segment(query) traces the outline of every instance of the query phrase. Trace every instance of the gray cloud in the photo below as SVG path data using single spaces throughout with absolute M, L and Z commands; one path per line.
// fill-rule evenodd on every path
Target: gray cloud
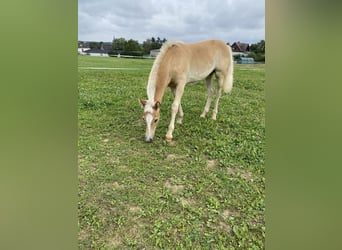
M 169 40 L 181 40 L 185 42 L 191 42 L 213 38 L 219 39 L 229 42 L 240 41 L 252 43 L 265 39 L 265 33 L 264 23 L 265 17 L 264 0 L 190 0 L 186 1 L 182 0 L 142 0 L 138 1 L 134 0 L 79 0 L 79 9 L 78 22 L 79 27 L 78 36 L 79 40 L 96 41 L 112 41 L 113 37 L 123 37 L 127 39 L 133 39 L 142 42 L 148 38 L 155 37 L 165 38 Z

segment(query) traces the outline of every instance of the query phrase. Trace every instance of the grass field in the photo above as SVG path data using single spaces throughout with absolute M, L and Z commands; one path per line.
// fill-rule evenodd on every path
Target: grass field
M 182 126 L 176 123 L 173 143 L 167 143 L 164 139 L 170 118 L 172 98 L 171 91 L 167 90 L 161 108 L 161 117 L 153 143 L 144 143 L 145 124 L 142 118 L 142 110 L 137 99 L 146 97 L 146 84 L 153 61 L 148 59 L 99 58 L 95 57 L 79 56 L 79 208 L 79 249 L 264 249 L 265 237 L 265 163 L 265 70 L 264 65 L 235 65 L 233 92 L 221 96 L 217 121 L 211 121 L 211 111 L 205 119 L 199 118 L 206 102 L 206 89 L 204 81 L 186 86 L 182 102 L 184 117 Z M 132 68 L 132 70 L 90 69 L 86 67 L 113 68 Z

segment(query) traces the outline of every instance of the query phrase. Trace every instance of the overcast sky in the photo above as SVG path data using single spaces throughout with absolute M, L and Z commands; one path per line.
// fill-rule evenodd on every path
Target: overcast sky
M 78 0 L 78 39 L 82 41 L 96 41 L 111 42 L 113 37 L 137 40 L 141 43 L 147 39 L 152 37 L 170 40 L 180 40 L 184 42 L 194 42 L 209 39 L 220 39 L 226 42 L 232 43 L 236 41 L 251 43 L 256 43 L 265 38 L 265 13 L 264 0 Z

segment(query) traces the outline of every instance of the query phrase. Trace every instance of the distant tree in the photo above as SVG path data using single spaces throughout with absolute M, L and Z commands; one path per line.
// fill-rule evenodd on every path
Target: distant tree
M 164 43 L 168 40 L 165 38 L 162 39 L 159 37 L 158 36 L 156 40 L 153 36 L 151 39 L 148 39 L 143 42 L 143 49 L 145 54 L 149 53 L 150 51 L 156 49 L 160 49 L 163 43 Z
M 132 39 L 131 39 L 127 41 L 124 46 L 124 51 L 128 52 L 129 51 L 142 51 L 142 49 L 138 41 L 136 41 Z
M 112 54 L 134 55 L 138 55 L 149 54 L 151 50 L 161 48 L 162 44 L 166 42 L 168 40 L 165 38 L 161 39 L 160 37 L 154 38 L 154 37 L 147 39 L 141 44 L 140 45 L 138 41 L 132 39 L 126 40 L 127 39 L 120 37 L 122 38 L 114 38 L 112 42 Z
M 112 49 L 114 54 L 118 54 L 122 52 L 124 49 L 124 47 L 126 43 L 126 39 L 124 38 L 114 38 L 112 44 Z
M 265 40 L 261 40 L 261 41 L 255 44 L 251 44 L 250 47 L 250 52 L 248 56 L 251 57 L 253 57 L 255 61 L 264 62 L 265 62 Z
M 265 53 L 265 40 L 261 40 L 261 41 L 255 44 L 251 44 L 250 49 L 251 52 L 260 53 Z
M 142 45 L 144 53 L 144 54 L 148 54 L 150 52 L 152 44 L 152 40 L 150 39 L 148 39 L 144 41 Z
M 99 43 L 97 42 L 89 42 L 89 45 L 90 49 L 99 48 Z
M 138 41 L 131 39 L 127 41 L 126 41 L 123 47 L 123 51 L 120 53 L 123 55 L 138 56 L 142 56 L 143 54 L 143 49 L 141 45 L 140 45 Z

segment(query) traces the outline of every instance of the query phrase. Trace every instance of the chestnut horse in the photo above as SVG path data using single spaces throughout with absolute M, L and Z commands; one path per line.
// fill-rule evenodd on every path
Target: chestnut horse
M 200 117 L 204 118 L 209 111 L 213 95 L 212 80 L 213 75 L 215 74 L 218 84 L 215 104 L 212 116 L 212 120 L 216 120 L 219 100 L 223 89 L 225 93 L 231 92 L 233 84 L 233 61 L 231 48 L 222 41 L 216 40 L 207 40 L 202 42 L 186 44 L 186 43 L 172 41 L 164 43 L 160 52 L 154 62 L 148 79 L 147 92 L 148 100 L 139 99 L 144 109 L 144 117 L 147 127 L 146 126 L 145 142 L 152 142 L 160 116 L 160 108 L 165 91 L 168 86 L 170 87 L 174 96 L 171 119 L 166 136 L 166 140 L 171 141 L 173 137 L 172 135 L 177 112 L 179 112 L 178 124 L 182 124 L 183 112 L 181 102 L 182 97 L 186 83 L 197 81 L 205 79 L 208 90 L 208 96 L 204 110 Z

